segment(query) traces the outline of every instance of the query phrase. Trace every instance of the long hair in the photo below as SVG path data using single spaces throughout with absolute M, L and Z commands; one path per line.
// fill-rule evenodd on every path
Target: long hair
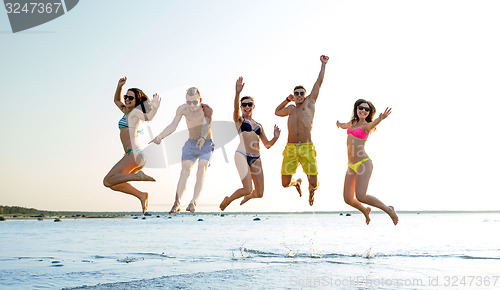
M 146 95 L 141 89 L 135 88 L 130 88 L 127 90 L 134 92 L 135 95 L 136 107 L 140 106 L 142 112 L 145 114 L 151 110 L 151 106 L 149 104 L 149 99 Z
M 363 99 L 358 99 L 355 103 L 354 105 L 352 118 L 351 119 L 351 124 L 355 124 L 355 123 L 359 122 L 359 118 L 357 112 L 357 108 L 360 104 L 365 103 L 367 103 L 370 108 L 370 110 L 369 114 L 366 118 L 366 121 L 369 123 L 373 121 L 373 116 L 375 115 L 376 111 L 376 109 L 374 105 L 369 101 L 367 101 Z

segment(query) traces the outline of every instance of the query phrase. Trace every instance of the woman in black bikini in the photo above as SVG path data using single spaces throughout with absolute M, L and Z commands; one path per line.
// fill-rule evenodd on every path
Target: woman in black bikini
M 274 129 L 274 139 L 268 140 L 261 125 L 252 119 L 252 113 L 255 106 L 251 97 L 247 96 L 240 98 L 240 94 L 244 86 L 243 78 L 239 77 L 236 83 L 236 92 L 234 102 L 234 109 L 233 118 L 240 137 L 240 143 L 235 154 L 235 161 L 243 186 L 243 187 L 237 190 L 230 196 L 226 196 L 219 206 L 222 211 L 233 201 L 241 197 L 244 197 L 240 204 L 241 205 L 253 198 L 262 198 L 264 190 L 264 178 L 260 156 L 259 139 L 263 142 L 264 146 L 268 149 L 275 144 L 280 134 L 280 130 L 275 124 Z

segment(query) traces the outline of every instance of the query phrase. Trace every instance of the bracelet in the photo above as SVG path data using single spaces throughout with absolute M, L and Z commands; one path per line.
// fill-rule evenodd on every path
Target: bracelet
M 292 102 L 288 99 L 288 96 L 285 100 L 288 102 Z
M 205 142 L 206 140 L 207 139 L 202 136 L 201 135 L 199 139 L 203 139 Z

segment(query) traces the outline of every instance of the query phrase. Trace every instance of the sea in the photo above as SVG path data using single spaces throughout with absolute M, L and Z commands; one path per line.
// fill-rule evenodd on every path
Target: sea
M 311 213 L 184 213 L 171 216 L 165 213 L 158 213 L 143 217 L 126 216 L 121 218 L 62 218 L 59 223 L 50 218 L 23 220 L 10 219 L 0 222 L 0 289 L 290 289 L 500 289 L 500 212 L 399 212 L 399 223 L 396 227 L 385 213 L 372 212 L 372 222 L 368 226 L 360 213 Z

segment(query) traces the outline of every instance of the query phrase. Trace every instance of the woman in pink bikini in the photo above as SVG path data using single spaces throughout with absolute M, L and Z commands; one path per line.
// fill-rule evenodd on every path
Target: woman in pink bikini
M 389 116 L 391 112 L 391 108 L 387 108 L 377 119 L 373 120 L 376 110 L 372 103 L 363 99 L 359 99 L 354 103 L 353 115 L 351 119 L 348 123 L 341 123 L 337 121 L 337 127 L 347 129 L 348 167 L 345 178 L 344 189 L 344 198 L 345 202 L 363 213 L 366 219 L 366 223 L 369 224 L 370 220 L 369 216 L 371 209 L 370 207 L 365 207 L 362 203 L 376 207 L 387 213 L 391 218 L 395 226 L 398 222 L 398 217 L 393 206 L 387 206 L 377 198 L 367 194 L 367 189 L 373 169 L 373 165 L 371 160 L 365 151 L 364 145 L 371 131 L 383 120 Z

